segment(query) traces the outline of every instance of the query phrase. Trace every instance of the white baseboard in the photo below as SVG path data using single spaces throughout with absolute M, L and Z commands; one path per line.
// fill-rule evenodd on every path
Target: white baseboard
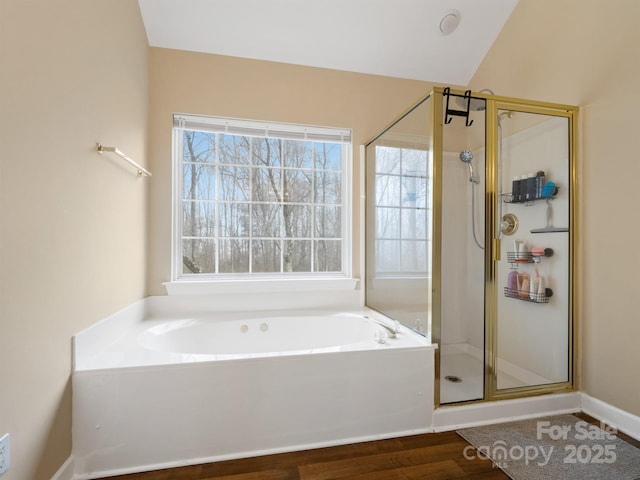
M 74 471 L 74 461 L 72 456 L 70 456 L 58 470 L 50 480 L 74 480 L 75 476 Z
M 581 392 L 581 410 L 585 413 L 606 424 L 632 437 L 637 440 L 640 440 L 640 417 L 637 416 Z
M 545 416 L 580 412 L 580 395 L 577 391 L 573 393 L 544 395 L 510 400 L 504 400 L 489 402 L 483 402 L 459 406 L 442 407 L 435 409 L 433 417 L 433 426 L 435 432 L 454 430 L 463 428 L 507 422 Z
M 582 392 L 547 395 L 511 400 L 507 400 L 438 408 L 434 411 L 433 422 L 434 431 L 437 432 L 524 419 L 550 415 L 569 413 L 582 412 L 640 441 L 640 417 L 625 411 Z

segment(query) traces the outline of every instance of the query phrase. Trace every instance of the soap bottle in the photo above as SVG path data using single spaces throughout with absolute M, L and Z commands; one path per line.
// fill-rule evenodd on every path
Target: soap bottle
M 518 297 L 518 274 L 517 270 L 511 270 L 507 277 L 507 296 L 514 297 Z

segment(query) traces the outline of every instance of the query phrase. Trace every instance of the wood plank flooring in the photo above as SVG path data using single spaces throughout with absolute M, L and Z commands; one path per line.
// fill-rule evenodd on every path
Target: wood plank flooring
M 470 445 L 453 431 L 404 437 L 303 451 L 248 458 L 113 477 L 108 480 L 338 480 L 425 480 L 473 479 L 478 480 L 502 480 L 510 478 L 486 459 L 467 460 L 464 455 L 464 448 Z M 620 438 L 640 448 L 640 443 L 620 433 Z M 592 418 L 583 414 L 575 415 L 594 424 L 599 424 Z

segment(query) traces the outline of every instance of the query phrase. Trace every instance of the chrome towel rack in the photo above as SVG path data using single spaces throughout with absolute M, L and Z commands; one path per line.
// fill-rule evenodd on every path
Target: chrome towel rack
M 122 152 L 115 146 L 105 146 L 99 143 L 96 143 L 96 147 L 97 151 L 101 154 L 104 152 L 112 152 L 119 156 L 137 169 L 137 176 L 152 176 L 151 172 L 146 169 L 129 157 Z

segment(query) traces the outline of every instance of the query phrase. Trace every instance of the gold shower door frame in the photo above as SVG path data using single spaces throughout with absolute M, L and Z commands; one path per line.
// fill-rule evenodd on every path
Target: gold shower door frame
M 534 101 L 472 92 L 472 97 L 486 100 L 486 122 L 485 143 L 486 159 L 485 182 L 485 244 L 491 248 L 485 248 L 485 310 L 484 399 L 460 403 L 464 404 L 545 394 L 576 391 L 577 385 L 577 341 L 576 310 L 577 280 L 575 259 L 577 242 L 576 233 L 576 167 L 578 120 L 578 107 L 568 105 Z M 498 294 L 497 264 L 500 260 L 499 213 L 498 202 L 502 201 L 498 187 L 499 150 L 498 145 L 498 110 L 507 110 L 568 118 L 569 182 L 569 267 L 568 332 L 568 380 L 563 382 L 502 389 L 497 389 Z M 442 232 L 442 178 L 443 164 L 444 88 L 435 87 L 431 93 L 433 101 L 431 143 L 433 150 L 433 202 L 432 231 L 434 235 L 432 246 L 432 341 L 441 345 L 441 306 L 442 242 L 441 235 L 434 232 Z M 435 405 L 440 406 L 440 349 L 436 349 Z M 464 96 L 464 91 L 450 90 L 450 94 Z

